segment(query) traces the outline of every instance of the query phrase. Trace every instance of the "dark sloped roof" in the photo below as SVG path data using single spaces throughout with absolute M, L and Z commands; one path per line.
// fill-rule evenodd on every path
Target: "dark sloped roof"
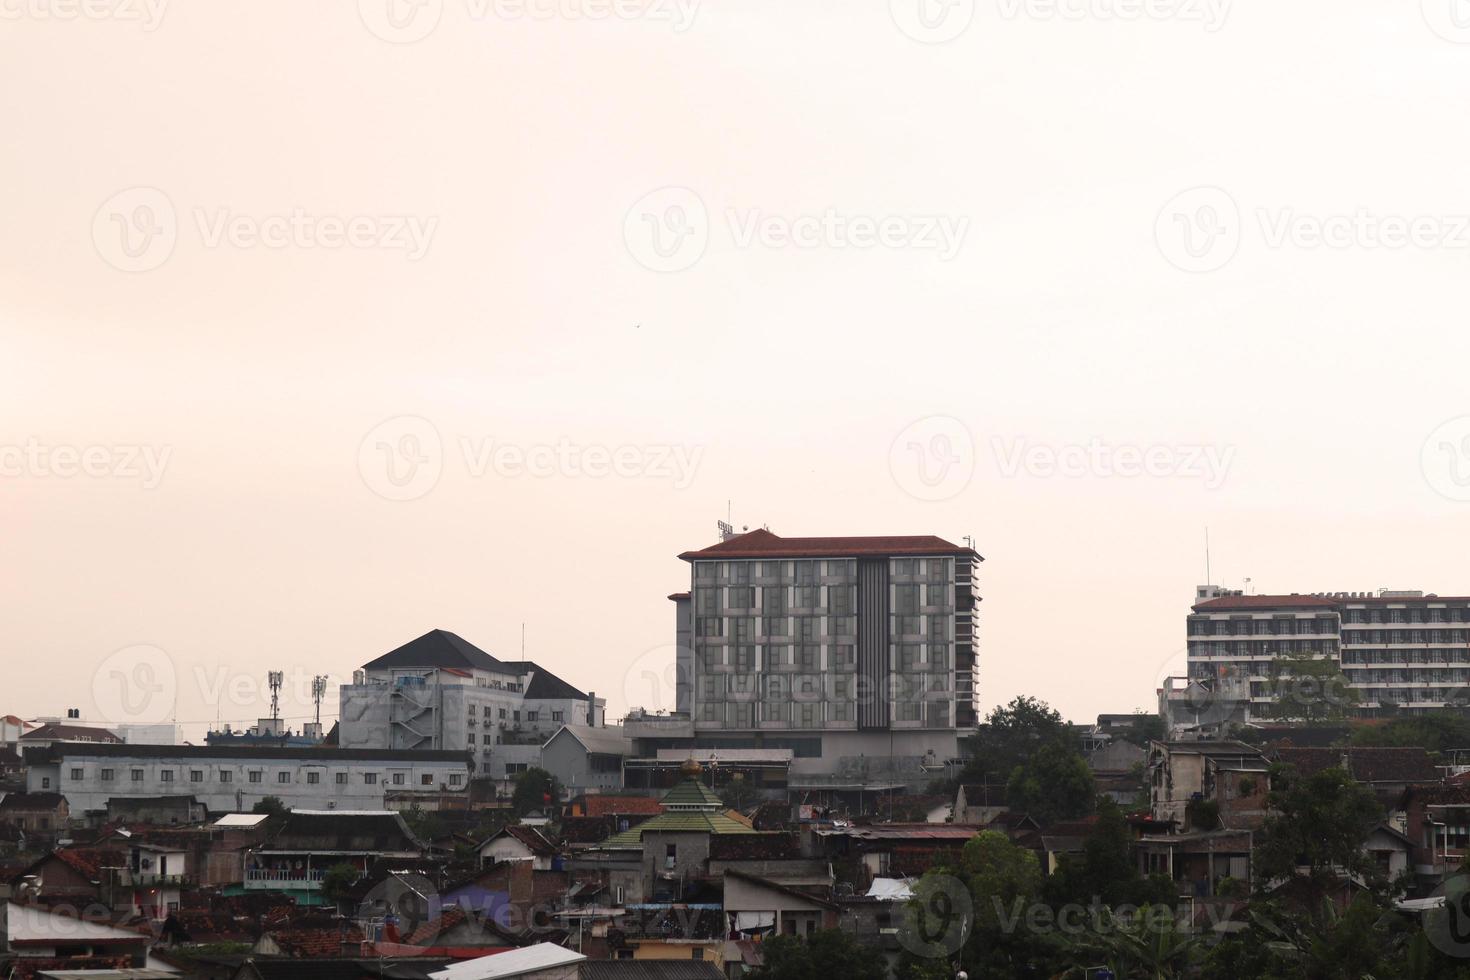
M 533 662 L 524 661 L 516 664 L 506 666 L 517 668 L 515 672 L 523 674 L 527 671 L 534 672 L 525 694 L 527 700 L 587 700 L 587 695 L 544 668 Z
M 507 665 L 454 633 L 440 629 L 434 629 L 364 665 L 364 669 L 384 669 L 414 667 L 456 667 L 460 668 L 504 671 Z
M 731 538 L 718 544 L 696 551 L 685 552 L 678 556 L 683 560 L 731 558 L 818 558 L 934 556 L 965 556 L 980 557 L 973 549 L 955 544 L 933 535 L 915 536 L 806 537 L 783 538 L 766 529 L 758 529 Z
M 335 811 L 302 812 L 293 811 L 288 813 L 280 830 L 261 850 L 266 851 L 329 851 L 411 852 L 420 850 L 422 845 L 415 839 L 397 812 Z
M 478 669 L 519 676 L 532 675 L 525 693 L 526 699 L 567 700 L 587 700 L 587 695 L 533 661 L 506 662 L 496 658 L 454 633 L 440 629 L 434 629 L 364 665 L 363 669 L 438 668 L 466 670 Z
M 23 792 L 6 794 L 0 802 L 0 811 L 22 811 L 53 810 L 60 806 L 66 800 L 61 793 L 53 792 Z
M 587 960 L 578 964 L 579 980 L 722 980 L 723 974 L 712 962 L 687 960 L 683 961 L 631 960 Z
M 1408 783 L 1413 782 L 1436 783 L 1440 777 L 1432 759 L 1423 747 L 1352 747 L 1338 748 L 1282 747 L 1275 750 L 1274 757 L 1277 761 L 1292 765 L 1303 775 L 1309 775 L 1328 768 L 1344 766 L 1355 780 L 1368 783 Z

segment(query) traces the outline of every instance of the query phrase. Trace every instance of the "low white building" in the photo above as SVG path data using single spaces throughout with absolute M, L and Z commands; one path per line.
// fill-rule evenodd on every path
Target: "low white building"
M 66 797 L 73 819 L 106 810 L 109 799 L 191 795 L 213 812 L 248 811 L 265 797 L 275 797 L 293 809 L 384 810 L 385 794 L 417 791 L 436 794 L 467 789 L 473 764 L 468 753 L 426 750 L 369 750 L 323 747 L 173 746 L 56 742 L 44 749 L 27 752 L 27 787 L 48 787 Z

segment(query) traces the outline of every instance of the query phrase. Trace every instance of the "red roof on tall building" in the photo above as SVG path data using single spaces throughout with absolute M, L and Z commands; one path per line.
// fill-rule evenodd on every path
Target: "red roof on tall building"
M 679 557 L 685 560 L 730 558 L 917 557 L 954 555 L 981 558 L 972 548 L 957 545 L 935 536 L 805 537 L 783 538 L 766 529 L 758 529 L 731 538 L 701 550 L 682 553 Z
M 1254 595 L 1224 596 L 1198 603 L 1192 608 L 1198 612 L 1242 610 L 1257 610 L 1279 608 L 1313 608 L 1332 609 L 1339 605 L 1338 600 L 1314 595 L 1303 594 L 1299 595 Z

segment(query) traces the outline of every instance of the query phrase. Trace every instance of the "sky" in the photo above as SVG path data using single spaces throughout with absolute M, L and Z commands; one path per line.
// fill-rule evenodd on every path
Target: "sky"
M 1238 2 L 1219 0 L 345 0 L 314 4 L 91 0 L 0 0 L 0 642 L 8 669 L 0 712 L 180 724 L 187 737 L 263 715 L 266 671 L 287 673 L 282 713 L 294 726 L 311 714 L 309 678 L 349 679 L 354 668 L 432 628 L 449 629 L 505 660 L 525 655 L 609 702 L 609 716 L 658 697 L 644 678 L 673 655 L 673 593 L 689 583 L 679 552 L 715 543 L 718 519 L 789 535 L 937 534 L 981 551 L 980 696 L 983 708 L 1029 693 L 1075 719 L 1154 706 L 1158 680 L 1184 668 L 1184 616 L 1207 567 L 1218 584 L 1267 592 L 1403 589 L 1470 594 L 1470 429 L 1464 289 L 1470 264 L 1470 5 L 1461 0 Z

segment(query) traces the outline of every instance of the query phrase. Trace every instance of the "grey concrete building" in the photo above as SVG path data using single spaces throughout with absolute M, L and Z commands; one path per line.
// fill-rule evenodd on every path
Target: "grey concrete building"
M 982 558 L 974 549 L 931 536 L 784 538 L 762 529 L 728 537 L 716 545 L 678 556 L 690 565 L 690 591 L 676 594 L 677 710 L 673 715 L 633 715 L 624 722 L 639 758 L 673 747 L 790 749 L 792 786 L 911 784 L 942 773 L 946 763 L 958 756 L 958 738 L 977 722 L 976 573 Z
M 532 661 L 501 661 L 451 632 L 436 629 L 370 662 L 355 673 L 353 684 L 340 687 L 339 743 L 346 749 L 433 749 L 469 752 L 474 757 L 478 774 L 504 780 L 539 762 L 541 746 L 564 725 L 599 727 L 604 723 L 605 701 L 581 691 Z

